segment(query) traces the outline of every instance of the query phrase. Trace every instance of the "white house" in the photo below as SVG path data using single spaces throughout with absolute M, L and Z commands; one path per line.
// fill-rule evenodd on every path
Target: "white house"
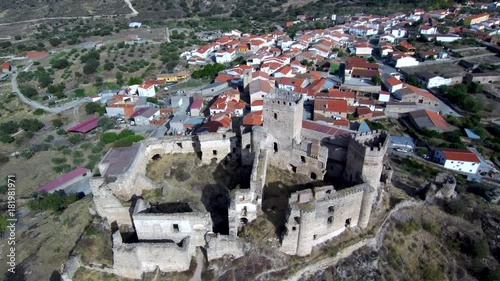
M 398 90 L 403 88 L 403 82 L 396 78 L 391 76 L 385 75 L 382 78 L 382 82 L 390 93 L 393 93 Z
M 442 149 L 437 149 L 434 154 L 434 161 L 444 166 L 444 168 L 466 173 L 472 174 L 476 174 L 478 170 L 480 165 L 480 161 L 478 157 L 473 152 L 466 150 Z
M 370 45 L 361 43 L 360 44 L 356 44 L 352 47 L 350 48 L 351 52 L 355 54 L 356 56 L 360 56 L 367 57 L 371 56 L 373 49 Z
M 410 56 L 403 56 L 399 57 L 393 57 L 393 59 L 392 59 L 395 64 L 395 67 L 398 68 L 405 67 L 416 66 L 420 63 L 414 57 Z
M 379 94 L 378 101 L 381 102 L 389 102 L 390 98 L 390 93 L 385 91 L 380 91 Z
M 456 41 L 462 39 L 460 36 L 452 34 L 439 34 L 434 37 L 435 39 L 435 41 L 447 42 L 451 42 Z
M 128 26 L 131 28 L 140 28 L 142 25 L 142 23 L 138 22 L 130 22 Z
M 419 84 L 427 88 L 432 88 L 439 87 L 443 85 L 449 85 L 453 82 L 451 78 L 446 78 L 442 77 L 430 72 L 426 72 L 424 71 L 422 72 L 416 72 L 415 75 L 417 77 Z
M 216 59 L 216 63 L 220 63 L 223 64 L 228 63 L 234 60 L 236 56 L 236 50 L 231 48 L 230 48 L 226 50 L 218 50 L 215 57 Z
M 407 30 L 402 28 L 394 28 L 396 29 L 392 29 L 391 32 L 392 35 L 397 38 L 402 38 L 406 36 L 407 34 Z
M 155 89 L 155 85 L 156 84 L 147 82 L 139 85 L 137 89 L 138 91 L 138 95 L 142 97 L 155 97 L 156 95 Z
M 215 50 L 215 45 L 213 44 L 209 44 L 201 47 L 192 52 L 191 56 L 196 56 L 200 57 L 204 59 L 208 57 L 209 54 Z
M 373 35 L 377 34 L 377 30 L 373 28 L 364 26 L 354 26 L 349 29 L 349 34 L 351 35 L 358 36 L 362 36 L 364 37 Z
M 425 35 L 430 35 L 437 34 L 437 28 L 435 27 L 430 26 L 426 25 L 420 25 L 419 28 L 419 33 Z
M 379 45 L 381 45 L 381 43 L 386 42 L 390 42 L 388 43 L 394 44 L 396 40 L 396 37 L 394 35 L 390 34 L 387 34 L 380 36 L 379 41 Z

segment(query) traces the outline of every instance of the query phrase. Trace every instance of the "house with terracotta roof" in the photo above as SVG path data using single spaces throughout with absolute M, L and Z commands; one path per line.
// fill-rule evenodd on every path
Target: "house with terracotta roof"
M 263 99 L 265 95 L 270 94 L 271 90 L 275 88 L 273 84 L 269 80 L 263 79 L 255 79 L 249 83 L 248 88 L 249 93 L 250 97 L 250 101 L 251 105 L 256 101 L 261 100 Z
M 351 53 L 358 57 L 370 57 L 372 54 L 373 49 L 369 44 L 365 43 L 356 43 L 351 47 L 349 48 Z
M 381 36 L 380 35 L 379 42 L 379 46 L 381 46 L 383 42 L 388 42 L 392 44 L 396 41 L 396 37 L 391 34 L 385 34 Z
M 24 56 L 28 58 L 29 59 L 36 59 L 44 57 L 49 55 L 49 53 L 47 52 L 28 51 L 27 51 L 21 53 L 21 56 Z
M 150 81 L 140 84 L 137 88 L 137 92 L 140 97 L 155 97 L 156 95 L 155 87 L 155 83 Z
M 400 50 L 404 52 L 404 53 L 408 55 L 414 55 L 416 50 L 415 47 L 406 41 L 401 41 L 398 46 Z
M 201 111 L 203 107 L 203 101 L 205 101 L 201 98 L 197 98 L 199 99 L 194 99 L 190 107 L 190 115 L 193 116 L 202 116 L 202 111 Z
M 431 35 L 436 34 L 438 33 L 437 28 L 429 25 L 420 25 L 418 30 L 420 34 L 425 35 Z
M 445 132 L 454 131 L 456 128 L 447 123 L 445 119 L 438 113 L 432 111 L 426 110 L 417 110 L 409 113 L 409 120 L 417 129 L 421 130 L 425 128 L 429 130 L 433 130 L 439 132 Z
M 273 76 L 277 78 L 286 77 L 294 77 L 295 75 L 294 76 L 292 68 L 290 65 L 286 65 L 282 67 L 275 72 L 274 71 Z
M 438 99 L 431 93 L 426 90 L 407 84 L 404 84 L 403 88 L 399 89 L 392 93 L 392 96 L 397 100 L 403 102 L 413 102 L 419 105 L 424 105 L 428 106 L 431 105 L 437 107 L 440 103 L 439 99 Z
M 76 132 L 85 134 L 97 128 L 98 126 L 98 124 L 99 118 L 90 118 L 74 126 L 67 129 L 68 132 Z
M 258 111 L 256 111 L 248 113 L 243 117 L 242 124 L 245 126 L 261 126 L 263 123 L 263 119 L 262 110 Z
M 481 162 L 477 155 L 472 152 L 468 150 L 442 149 L 436 149 L 434 155 L 434 161 L 444 166 L 444 168 L 452 170 L 459 172 L 470 174 L 476 174 L 480 166 Z
M 9 64 L 11 63 L 5 62 L 4 63 L 3 62 L 1 66 L 2 72 L 3 73 L 10 73 L 12 69 L 11 65 Z
M 381 81 L 382 83 L 387 89 L 390 93 L 393 93 L 398 90 L 403 88 L 404 83 L 398 79 L 389 75 L 384 74 L 382 77 Z
M 223 64 L 228 63 L 232 61 L 236 58 L 236 50 L 231 48 L 225 49 L 227 50 L 220 49 L 216 52 L 215 59 L 216 59 L 216 63 L 220 63 Z
M 294 78 L 284 77 L 277 81 L 278 88 L 290 91 L 294 91 L 296 87 L 297 88 L 305 88 L 308 84 L 309 86 L 309 82 L 307 79 L 299 78 Z
M 314 107 L 313 120 L 316 121 L 324 121 L 331 122 L 334 120 L 338 120 L 347 117 L 348 109 L 348 105 L 346 100 L 321 99 L 315 99 L 314 103 Z
M 389 64 L 391 64 L 397 68 L 415 66 L 417 66 L 419 63 L 417 59 L 411 56 L 404 53 L 397 51 L 399 52 L 393 52 L 388 55 L 389 59 Z
M 367 27 L 363 25 L 357 25 L 350 28 L 349 29 L 349 34 L 355 36 L 359 36 L 364 37 L 373 35 L 377 34 L 377 30 L 376 29 L 371 27 Z
M 219 113 L 210 117 L 210 120 L 204 124 L 197 130 L 197 134 L 213 133 L 217 132 L 222 133 L 222 132 L 226 132 L 231 129 L 231 118 L 228 114 L 224 113 Z
M 337 99 L 346 100 L 349 106 L 353 106 L 355 102 L 356 98 L 356 96 L 354 92 L 346 91 L 341 91 L 337 89 L 331 88 L 328 91 L 327 95 L 326 95 L 322 93 L 317 94 L 316 97 L 320 98 L 324 98 L 326 96 L 331 99 Z

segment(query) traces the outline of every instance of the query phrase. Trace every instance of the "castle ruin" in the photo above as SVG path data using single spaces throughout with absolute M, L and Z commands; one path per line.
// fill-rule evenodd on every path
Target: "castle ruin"
M 244 134 L 238 134 L 234 132 L 217 133 L 188 137 L 148 139 L 129 148 L 115 148 L 109 151 L 99 165 L 101 177 L 94 178 L 92 184 L 96 211 L 109 222 L 132 229 L 138 240 L 126 243 L 118 230 L 113 235 L 114 270 L 118 275 L 140 278 L 142 273 L 152 271 L 158 268 L 163 271 L 186 271 L 198 247 L 204 247 L 209 261 L 228 255 L 238 258 L 243 255 L 248 245 L 238 239 L 238 234 L 244 225 L 256 219 L 263 205 L 268 165 L 307 176 L 313 181 L 321 181 L 325 178 L 336 178 L 349 184 L 349 188 L 337 190 L 331 185 L 296 191 L 289 196 L 280 249 L 285 254 L 305 256 L 311 253 L 312 248 L 336 236 L 351 227 L 367 228 L 374 201 L 380 192 L 381 178 L 384 171 L 384 161 L 389 135 L 384 130 L 360 134 L 326 124 L 303 120 L 303 100 L 301 95 L 276 89 L 264 98 L 264 125 Z M 233 190 L 228 212 L 229 229 L 227 234 L 215 233 L 213 227 L 215 223 L 207 211 L 192 211 L 189 204 L 157 206 L 138 198 L 132 211 L 121 203 L 152 189 L 161 188 L 145 176 L 146 164 L 156 156 L 174 155 L 178 153 L 196 153 L 204 164 L 229 158 L 251 167 L 249 188 Z

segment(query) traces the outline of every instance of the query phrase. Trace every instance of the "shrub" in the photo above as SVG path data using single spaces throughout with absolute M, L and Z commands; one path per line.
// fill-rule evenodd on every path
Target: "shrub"
M 78 200 L 75 195 L 68 195 L 66 196 L 59 192 L 55 192 L 51 194 L 43 194 L 32 200 L 28 202 L 28 207 L 31 211 L 35 211 L 35 212 L 51 210 L 52 211 L 59 211 L 63 210 L 70 204 Z
M 423 280 L 428 281 L 440 281 L 445 280 L 445 277 L 443 272 L 435 262 L 431 262 L 429 263 L 424 265 L 422 271 L 423 276 Z
M 83 157 L 83 152 L 79 150 L 74 150 L 73 153 L 73 157 L 76 158 Z
M 454 199 L 456 200 L 449 201 L 445 206 L 445 210 L 449 213 L 456 216 L 463 216 L 465 213 L 465 208 L 466 208 L 465 204 L 462 200 L 458 199 Z
M 125 129 L 121 131 L 118 135 L 117 139 L 121 139 L 131 136 L 135 134 L 134 132 L 128 129 Z
M 489 254 L 489 246 L 487 241 L 482 239 L 480 240 L 474 240 L 471 247 L 471 251 L 470 254 L 474 257 L 480 259 L 486 258 Z
M 14 142 L 15 139 L 9 135 L 5 134 L 1 134 L 3 135 L 0 135 L 0 142 L 5 143 L 10 143 Z
M 89 149 L 89 148 L 93 147 L 93 144 L 89 142 L 88 142 L 81 144 L 80 147 L 81 148 L 85 150 Z
M 85 90 L 80 88 L 79 89 L 75 89 L 74 92 L 74 96 L 77 97 L 85 97 Z
M 52 163 L 57 164 L 61 164 L 66 162 L 68 160 L 65 158 L 59 158 L 55 157 L 57 158 L 52 158 L 51 161 Z
M 36 109 L 33 113 L 33 114 L 38 116 L 39 115 L 43 115 L 45 112 L 43 109 L 40 108 Z
M 119 135 L 113 132 L 106 132 L 102 134 L 100 138 L 101 141 L 106 144 L 111 143 L 117 140 Z
M 52 122 L 53 127 L 57 129 L 61 127 L 63 124 L 63 122 L 59 119 L 53 119 Z
M 62 135 L 66 134 L 66 131 L 63 129 L 61 128 L 56 131 L 56 132 L 58 135 Z
M 79 134 L 75 134 L 71 135 L 68 139 L 69 142 L 73 144 L 77 144 L 83 140 L 84 139 L 83 135 Z
M 408 235 L 416 231 L 420 230 L 421 226 L 419 222 L 413 219 L 410 220 L 406 222 L 402 222 L 397 224 L 396 227 L 398 230 L 399 231 L 406 235 Z
M 53 141 L 55 137 L 52 135 L 48 135 L 45 139 L 44 141 L 49 143 Z
M 436 236 L 439 236 L 440 234 L 440 228 L 438 224 L 432 221 L 424 221 L 423 225 L 422 225 L 424 229 L 425 230 L 430 233 Z
M 21 152 L 20 156 L 26 159 L 30 159 L 33 155 L 34 157 L 35 152 L 30 149 L 25 149 Z
M 44 127 L 44 124 L 38 120 L 36 119 L 23 119 L 19 124 L 20 127 L 25 131 L 29 132 L 33 132 L 37 131 L 43 127 Z

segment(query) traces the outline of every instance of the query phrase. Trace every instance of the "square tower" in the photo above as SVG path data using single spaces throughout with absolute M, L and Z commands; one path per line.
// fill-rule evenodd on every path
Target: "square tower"
M 273 142 L 271 151 L 280 156 L 289 158 L 291 154 L 293 143 L 301 143 L 301 134 L 303 114 L 303 100 L 300 94 L 297 94 L 286 90 L 274 89 L 273 91 L 264 97 L 263 116 L 264 127 L 270 136 L 271 134 Z

